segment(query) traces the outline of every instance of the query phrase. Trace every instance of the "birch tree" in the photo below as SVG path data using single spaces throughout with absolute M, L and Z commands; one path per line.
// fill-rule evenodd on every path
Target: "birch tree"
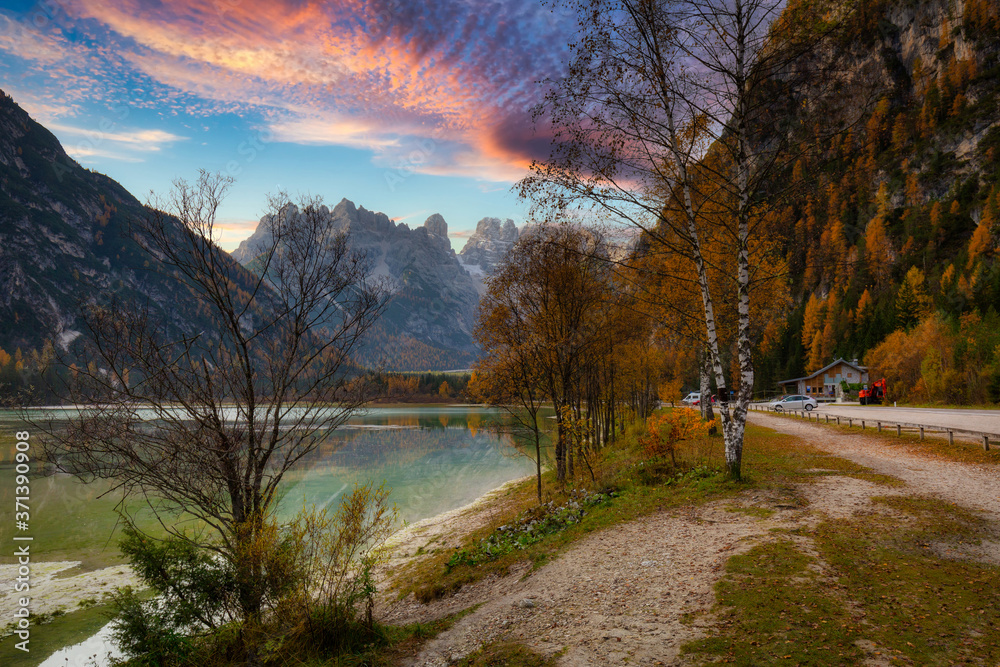
M 549 159 L 532 164 L 532 173 L 519 184 L 521 195 L 536 202 L 536 217 L 544 211 L 588 206 L 640 229 L 654 244 L 688 258 L 700 295 L 708 362 L 721 396 L 729 398 L 723 351 L 731 346 L 737 358 L 736 399 L 719 403 L 729 476 L 740 477 L 746 415 L 754 383 L 752 349 L 751 304 L 754 292 L 776 277 L 770 270 L 762 273 L 750 258 L 773 251 L 766 230 L 772 211 L 793 193 L 778 185 L 776 177 L 815 146 L 822 133 L 805 134 L 795 120 L 805 111 L 819 113 L 836 77 L 822 71 L 836 69 L 836 62 L 826 54 L 838 27 L 850 13 L 840 4 L 837 14 L 818 3 L 775 0 L 568 0 L 554 3 L 578 16 L 578 31 L 565 77 L 554 81 L 535 118 L 552 127 L 553 143 Z M 738 318 L 730 341 L 722 340 L 718 315 L 719 298 L 732 299 Z M 729 284 L 714 290 L 709 275 L 713 267 L 712 249 L 729 260 L 715 268 L 725 269 Z

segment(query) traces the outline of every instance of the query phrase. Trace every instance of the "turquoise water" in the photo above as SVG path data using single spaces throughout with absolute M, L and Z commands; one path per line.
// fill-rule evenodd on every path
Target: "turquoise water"
M 487 491 L 513 479 L 534 473 L 534 463 L 513 447 L 509 436 L 497 434 L 488 427 L 502 417 L 497 411 L 475 407 L 436 407 L 373 408 L 353 418 L 300 467 L 286 476 L 285 494 L 281 505 L 282 515 L 300 509 L 303 504 L 328 505 L 357 483 L 385 483 L 391 490 L 390 498 L 397 504 L 401 520 L 412 522 L 467 504 Z
M 519 454 L 508 436 L 489 428 L 503 418 L 499 411 L 471 406 L 407 406 L 369 409 L 354 416 L 284 477 L 279 515 L 288 518 L 307 505 L 330 506 L 357 484 L 383 484 L 390 488 L 390 500 L 397 505 L 400 519 L 409 523 L 467 504 L 482 494 L 510 480 L 534 473 L 533 460 Z M 104 566 L 116 558 L 117 494 L 107 492 L 107 482 L 84 484 L 69 475 L 59 475 L 33 476 L 31 486 L 31 531 L 38 560 L 83 560 L 85 568 Z M 13 520 L 13 434 L 22 427 L 13 413 L 0 413 L 0 521 L 9 526 Z M 152 525 L 152 519 L 139 513 L 140 525 Z M 34 434 L 31 440 L 36 446 L 41 434 Z M 0 562 L 11 562 L 9 557 L 0 554 Z
M 356 414 L 284 477 L 279 515 L 289 517 L 306 505 L 335 507 L 340 497 L 359 483 L 386 484 L 402 521 L 413 522 L 467 504 L 484 493 L 508 481 L 534 473 L 534 461 L 520 454 L 509 437 L 489 428 L 504 418 L 499 411 L 471 406 L 408 406 L 388 408 L 374 408 Z M 33 561 L 80 560 L 85 569 L 99 568 L 119 561 L 117 546 L 118 517 L 115 510 L 118 500 L 105 483 L 84 484 L 68 475 L 31 476 L 31 528 Z M 95 654 L 103 656 L 111 647 L 106 643 L 109 630 L 105 628 L 84 643 L 61 649 L 59 645 L 48 645 L 28 655 L 13 655 L 9 650 L 12 637 L 0 642 L 0 655 L 23 667 L 88 664 Z M 9 526 L 13 523 L 14 432 L 23 428 L 14 413 L 0 411 L 0 521 Z M 154 532 L 157 528 L 148 515 L 139 522 Z M 12 563 L 10 556 L 0 555 L 0 562 Z M 35 444 L 41 433 L 31 436 Z M 100 657 L 93 663 L 106 664 Z

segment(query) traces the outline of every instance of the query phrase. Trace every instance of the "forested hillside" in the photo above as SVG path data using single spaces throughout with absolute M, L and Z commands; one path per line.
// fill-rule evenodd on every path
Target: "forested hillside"
M 776 381 L 815 371 L 837 357 L 860 358 L 872 367 L 873 376 L 889 377 L 891 398 L 955 402 L 1000 401 L 1000 132 L 1000 6 L 989 0 L 915 2 L 885 0 L 863 4 L 840 45 L 850 52 L 846 62 L 881 73 L 879 98 L 852 128 L 821 142 L 818 154 L 798 160 L 788 178 L 808 182 L 808 195 L 796 199 L 781 213 L 781 227 L 787 231 L 786 249 L 793 303 L 784 334 L 779 343 L 758 352 L 757 392 L 773 391 Z

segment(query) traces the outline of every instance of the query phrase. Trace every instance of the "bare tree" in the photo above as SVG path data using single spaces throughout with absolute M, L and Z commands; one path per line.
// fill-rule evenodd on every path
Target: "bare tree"
M 174 293 L 163 298 L 194 303 L 202 330 L 171 337 L 159 329 L 145 305 L 116 301 L 91 303 L 83 315 L 88 340 L 86 368 L 74 368 L 68 399 L 83 407 L 65 428 L 50 429 L 47 455 L 60 469 L 85 479 L 106 479 L 127 498 L 143 498 L 168 532 L 218 553 L 236 572 L 237 603 L 234 615 L 245 620 L 259 617 L 267 601 L 265 574 L 254 545 L 277 503 L 282 476 L 369 398 L 350 358 L 388 298 L 384 285 L 371 281 L 369 261 L 352 250 L 318 199 L 305 199 L 295 207 L 285 194 L 270 199 L 267 235 L 249 272 L 213 244 L 216 214 L 232 180 L 203 172 L 195 184 L 177 180 L 167 201 L 156 201 L 133 226 L 133 236 L 150 257 L 152 266 L 176 278 Z M 181 516 L 196 518 L 207 530 L 185 531 Z
M 804 109 L 815 112 L 843 78 L 835 75 L 836 59 L 829 56 L 835 31 L 851 13 L 850 7 L 768 0 L 568 0 L 556 3 L 577 14 L 579 31 L 566 77 L 554 82 L 536 115 L 554 128 L 551 158 L 533 165 L 533 173 L 520 183 L 520 192 L 546 210 L 588 205 L 641 229 L 655 245 L 688 258 L 700 293 L 708 359 L 719 393 L 729 475 L 740 477 L 746 414 L 754 383 L 751 317 L 751 295 L 776 277 L 765 262 L 751 262 L 752 253 L 765 256 L 777 249 L 769 233 L 773 210 L 795 193 L 775 179 L 804 153 L 813 150 L 824 133 L 841 131 L 840 124 L 817 133 L 799 122 Z M 718 316 L 720 299 L 733 299 L 737 316 L 730 346 L 721 337 Z M 739 369 L 738 395 L 730 404 L 723 355 L 734 347 Z M 709 273 L 714 269 L 727 277 L 726 284 L 713 286 Z

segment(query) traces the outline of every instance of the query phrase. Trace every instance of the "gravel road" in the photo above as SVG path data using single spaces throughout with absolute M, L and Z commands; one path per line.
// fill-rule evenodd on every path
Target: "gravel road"
M 888 406 L 863 406 L 857 405 L 823 404 L 814 412 L 845 417 L 898 422 L 990 433 L 1000 435 L 1000 410 L 947 409 L 943 408 L 904 408 Z

